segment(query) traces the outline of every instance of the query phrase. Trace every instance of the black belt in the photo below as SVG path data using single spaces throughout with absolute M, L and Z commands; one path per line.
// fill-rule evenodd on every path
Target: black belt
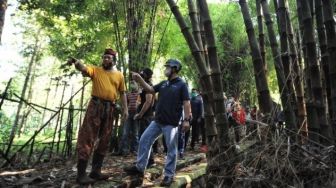
M 113 101 L 107 100 L 94 96 L 92 96 L 92 100 L 99 102 L 105 103 L 109 103 L 111 105 L 115 105 L 115 102 Z

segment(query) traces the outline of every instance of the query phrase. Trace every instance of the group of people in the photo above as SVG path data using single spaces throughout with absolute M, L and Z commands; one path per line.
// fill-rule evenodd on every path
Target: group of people
M 253 139 L 258 135 L 258 131 L 257 129 L 258 125 L 258 121 L 261 121 L 263 115 L 258 109 L 256 105 L 253 105 L 251 109 L 248 105 L 244 107 L 240 102 L 238 97 L 230 97 L 228 100 L 225 96 L 225 103 L 226 111 L 228 119 L 229 127 L 233 129 L 236 146 L 237 149 L 240 149 L 239 144 L 244 134 L 249 139 Z
M 92 83 L 92 89 L 91 96 L 82 125 L 79 130 L 77 142 L 77 152 L 78 156 L 77 167 L 77 184 L 91 184 L 96 181 L 109 179 L 108 175 L 101 172 L 102 164 L 107 152 L 113 126 L 113 113 L 115 109 L 117 99 L 120 99 L 122 108 L 123 129 L 119 147 L 118 155 L 125 155 L 129 153 L 136 155 L 136 163 L 123 169 L 128 174 L 143 178 L 145 170 L 154 164 L 154 158 L 153 149 L 156 148 L 157 139 L 162 135 L 163 144 L 166 157 L 164 169 L 164 177 L 160 186 L 169 186 L 173 181 L 176 169 L 177 158 L 183 158 L 191 132 L 190 150 L 193 150 L 200 137 L 202 141 L 201 146 L 206 148 L 206 139 L 204 123 L 204 113 L 202 96 L 196 88 L 192 89 L 190 95 L 187 84 L 178 76 L 182 66 L 180 61 L 175 59 L 166 60 L 164 74 L 167 79 L 155 85 L 151 81 L 153 71 L 146 67 L 139 73 L 131 72 L 131 80 L 129 86 L 129 92 L 126 92 L 125 80 L 123 74 L 115 68 L 117 62 L 116 51 L 107 48 L 102 56 L 101 66 L 85 65 L 79 60 L 72 58 L 68 59 L 68 64 L 73 66 L 85 76 L 91 77 Z M 240 143 L 241 135 L 241 128 L 246 124 L 246 119 L 257 120 L 257 108 L 243 108 L 238 99 L 233 97 L 225 100 L 226 111 L 230 126 L 234 131 L 236 146 Z M 85 172 L 92 152 L 92 168 L 89 175 Z M 255 124 L 249 124 L 246 133 L 254 133 L 256 129 Z
M 174 59 L 166 60 L 164 72 L 167 79 L 154 86 L 151 82 L 151 78 L 153 73 L 150 69 L 146 68 L 139 73 L 131 72 L 132 80 L 130 84 L 130 92 L 126 93 L 125 79 L 122 73 L 115 68 L 117 62 L 116 53 L 113 49 L 106 49 L 102 57 L 102 61 L 101 66 L 84 65 L 81 61 L 73 58 L 68 59 L 68 64 L 73 66 L 85 76 L 91 77 L 92 83 L 92 88 L 91 97 L 86 112 L 83 123 L 79 130 L 77 142 L 77 151 L 78 155 L 77 168 L 77 183 L 82 184 L 91 184 L 96 181 L 109 179 L 108 175 L 101 172 L 103 161 L 106 155 L 113 125 L 113 112 L 115 109 L 117 99 L 121 99 L 122 113 L 122 118 L 126 120 L 123 129 L 120 152 L 127 152 L 126 142 L 131 138 L 130 148 L 130 152 L 136 153 L 136 163 L 125 168 L 124 171 L 128 174 L 143 177 L 145 170 L 151 162 L 154 162 L 152 147 L 159 136 L 163 134 L 164 142 L 166 146 L 166 158 L 164 170 L 164 177 L 160 186 L 169 186 L 173 181 L 176 169 L 176 163 L 178 154 L 182 157 L 189 135 L 190 124 L 201 125 L 204 121 L 203 110 L 195 106 L 202 106 L 202 99 L 195 88 L 192 92 L 192 96 L 190 97 L 187 85 L 179 76 L 179 72 L 182 68 L 181 61 Z M 89 159 L 92 153 L 92 170 L 88 176 L 86 170 Z M 200 130 L 198 128 L 193 128 L 192 135 L 199 135 Z M 194 147 L 197 138 L 192 136 L 191 147 Z M 178 142 L 179 138 L 184 138 L 184 142 L 178 148 Z M 138 93 L 139 85 L 142 89 L 141 94 Z M 155 93 L 158 93 L 158 99 L 155 101 Z M 201 141 L 205 144 L 205 134 Z M 155 113 L 153 108 L 155 102 Z
M 139 87 L 135 81 L 131 81 L 129 89 L 130 90 L 127 94 L 127 99 L 129 116 L 122 127 L 121 139 L 118 145 L 118 151 L 111 155 L 126 156 L 130 154 L 137 155 L 138 140 L 153 118 L 155 111 L 155 106 L 156 102 L 155 95 L 147 92 Z M 184 159 L 184 152 L 189 142 L 189 135 L 191 138 L 190 145 L 190 149 L 194 151 L 195 143 L 199 143 L 199 137 L 202 136 L 202 146 L 204 150 L 206 145 L 206 140 L 204 122 L 204 116 L 203 101 L 202 97 L 197 89 L 193 88 L 190 95 L 191 112 L 192 116 L 190 123 L 192 130 L 182 131 L 181 122 L 179 122 L 178 135 L 178 148 L 179 158 Z M 152 147 L 152 150 L 147 167 L 154 165 L 153 153 L 160 153 L 163 149 L 163 153 L 167 153 L 167 146 L 164 138 L 162 135 L 162 143 L 159 139 L 155 141 Z M 145 68 L 140 72 L 140 76 L 149 84 L 151 84 L 151 78 L 153 73 L 151 69 Z

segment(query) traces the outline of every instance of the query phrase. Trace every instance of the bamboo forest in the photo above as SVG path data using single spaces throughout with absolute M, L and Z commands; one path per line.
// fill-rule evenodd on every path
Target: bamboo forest
M 336 0 L 0 0 L 0 187 L 56 187 L 65 188 L 88 187 L 170 187 L 175 188 L 232 187 L 261 188 L 292 187 L 299 188 L 336 187 Z

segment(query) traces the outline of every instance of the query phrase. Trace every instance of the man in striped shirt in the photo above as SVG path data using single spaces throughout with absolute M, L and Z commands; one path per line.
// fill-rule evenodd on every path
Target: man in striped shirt
M 139 130 L 138 125 L 136 120 L 134 120 L 134 116 L 137 112 L 137 108 L 138 104 L 137 103 L 139 95 L 139 92 L 138 85 L 135 81 L 131 81 L 130 86 L 130 91 L 131 92 L 127 93 L 127 97 L 128 111 L 129 115 L 127 119 L 124 123 L 122 136 L 119 147 L 119 152 L 116 154 L 124 156 L 129 154 L 129 152 L 135 154 L 137 153 L 138 141 L 138 134 Z

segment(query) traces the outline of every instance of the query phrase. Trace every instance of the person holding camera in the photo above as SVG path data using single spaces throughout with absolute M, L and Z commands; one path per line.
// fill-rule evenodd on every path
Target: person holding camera
M 109 176 L 101 173 L 101 169 L 104 157 L 107 151 L 113 125 L 113 112 L 115 108 L 115 103 L 119 96 L 120 96 L 123 109 L 123 118 L 126 119 L 128 115 L 127 101 L 125 93 L 126 89 L 123 73 L 112 68 L 116 65 L 116 52 L 111 49 L 106 49 L 102 57 L 102 62 L 101 66 L 84 65 L 81 61 L 73 58 L 70 58 L 67 63 L 70 65 L 74 64 L 76 69 L 82 72 L 83 75 L 91 78 L 92 84 L 91 98 L 88 105 L 82 126 L 79 129 L 77 144 L 77 153 L 78 157 L 77 168 L 77 183 L 82 184 L 91 184 L 98 180 L 105 180 L 109 178 Z M 92 166 L 91 173 L 87 176 L 86 171 L 87 165 L 93 149 Z

